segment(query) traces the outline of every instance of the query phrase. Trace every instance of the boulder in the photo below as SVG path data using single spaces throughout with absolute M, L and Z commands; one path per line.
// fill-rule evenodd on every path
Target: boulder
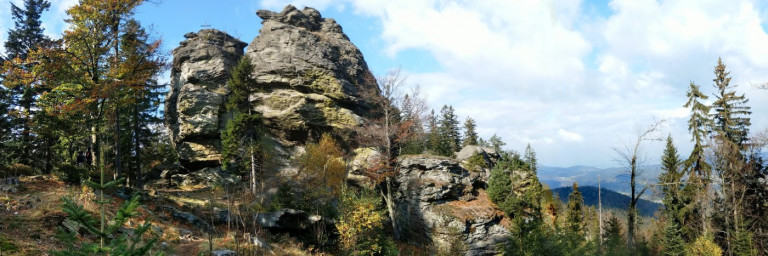
M 233 251 L 224 249 L 226 250 L 216 250 L 212 252 L 212 255 L 215 256 L 237 256 L 237 253 Z
M 229 91 L 226 84 L 231 70 L 243 54 L 245 43 L 223 32 L 213 29 L 203 29 L 196 33 L 189 33 L 185 35 L 186 40 L 181 42 L 179 47 L 173 50 L 174 59 L 172 64 L 170 89 L 166 98 L 166 105 L 165 120 L 180 162 L 187 169 L 196 170 L 202 167 L 218 166 L 220 158 L 220 132 L 224 127 L 225 121 L 223 104 Z
M 347 180 L 362 186 L 373 186 L 372 181 L 369 177 L 365 175 L 365 172 L 369 171 L 374 168 L 382 162 L 383 155 L 379 151 L 372 147 L 368 147 L 364 148 L 359 148 L 354 150 L 352 159 L 349 163 L 349 171 L 347 176 Z
M 181 211 L 174 207 L 170 206 L 158 206 L 157 209 L 160 212 L 164 212 L 166 213 L 175 220 L 181 222 L 186 223 L 200 230 L 207 232 L 212 230 L 211 226 L 205 221 L 201 219 L 195 215 L 187 212 Z
M 395 206 L 401 233 L 405 235 L 407 240 L 440 246 L 447 246 L 460 242 L 467 250 L 465 255 L 495 255 L 499 253 L 497 245 L 506 241 L 510 235 L 508 228 L 509 222 L 501 211 L 491 202 L 483 189 L 484 179 L 461 167 L 459 161 L 450 158 L 425 155 L 399 157 L 400 171 L 396 178 Z
M 215 185 L 236 184 L 239 180 L 239 178 L 226 172 L 222 171 L 220 167 L 213 168 L 211 167 L 207 167 L 200 170 L 186 174 L 175 174 L 171 176 L 171 180 L 176 184 L 181 187 L 193 188 L 196 187 L 209 187 Z
M 475 145 L 469 145 L 461 149 L 456 155 L 456 160 L 461 162 L 462 167 L 471 171 L 479 172 L 483 174 L 485 179 L 490 178 L 490 171 L 499 159 L 500 157 L 494 148 L 482 147 Z
M 277 233 L 287 233 L 299 236 L 304 235 L 308 232 L 313 232 L 314 229 L 321 228 L 326 229 L 327 232 L 333 233 L 335 226 L 333 220 L 317 215 L 312 215 L 301 210 L 289 209 L 282 209 L 277 211 L 271 212 L 258 213 L 255 218 L 262 228 L 266 228 Z

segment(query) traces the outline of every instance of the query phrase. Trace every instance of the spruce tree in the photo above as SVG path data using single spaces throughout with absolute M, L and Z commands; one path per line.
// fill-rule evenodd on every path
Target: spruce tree
M 532 170 L 534 177 L 537 173 L 537 160 L 535 151 L 533 149 L 530 144 L 527 144 L 524 155 L 524 160 L 528 165 L 531 172 Z
M 441 144 L 441 147 L 446 147 L 440 151 L 446 150 L 451 154 L 460 150 L 459 147 L 461 144 L 461 138 L 459 128 L 459 124 L 458 117 L 455 115 L 453 106 L 444 105 L 441 110 L 441 113 L 439 123 L 439 128 L 441 136 L 444 139 Z
M 662 194 L 663 192 L 664 211 L 668 221 L 677 225 L 677 226 L 681 226 L 682 222 L 680 216 L 685 206 L 681 198 L 682 182 L 682 178 L 683 174 L 680 169 L 681 162 L 677 153 L 677 150 L 674 145 L 671 135 L 668 135 L 666 141 L 666 145 L 661 158 L 662 162 L 661 173 L 659 178 Z
M 664 228 L 663 236 L 663 249 L 662 254 L 666 256 L 681 256 L 685 255 L 685 243 L 681 236 L 680 227 L 677 223 L 673 222 L 667 222 Z
M 626 255 L 626 244 L 624 241 L 624 235 L 622 232 L 621 227 L 622 225 L 619 220 L 616 216 L 612 216 L 606 223 L 602 237 L 603 243 L 603 248 L 602 255 Z
M 23 9 L 11 2 L 11 12 L 14 23 L 14 28 L 9 30 L 7 40 L 4 44 L 6 51 L 7 60 L 2 67 L 4 71 L 10 70 L 15 75 L 10 75 L 3 81 L 3 85 L 10 89 L 8 98 L 10 105 L 17 109 L 16 114 L 9 120 L 12 127 L 9 131 L 17 131 L 13 139 L 17 141 L 15 156 L 22 164 L 31 165 L 42 162 L 33 160 L 42 156 L 34 155 L 37 141 L 32 129 L 33 119 L 36 115 L 36 96 L 43 91 L 38 80 L 31 75 L 32 69 L 38 64 L 28 58 L 30 54 L 49 42 L 50 40 L 44 33 L 41 20 L 42 13 L 50 8 L 50 3 L 46 0 L 25 0 Z
M 261 122 L 261 118 L 259 114 L 255 113 L 249 99 L 252 89 L 256 84 L 256 80 L 251 75 L 254 69 L 253 65 L 248 57 L 244 55 L 233 69 L 228 84 L 230 91 L 226 105 L 227 112 L 231 113 L 231 117 L 228 121 L 225 129 L 222 133 L 222 164 L 224 169 L 245 176 L 250 173 L 251 192 L 255 194 L 257 186 L 256 181 L 257 172 L 261 169 L 264 159 L 263 155 L 264 150 L 261 146 L 261 137 L 258 130 Z
M 476 131 L 476 125 L 475 120 L 468 116 L 464 123 L 464 127 L 465 133 L 464 138 L 462 144 L 462 146 L 474 145 L 478 145 L 478 135 Z
M 567 207 L 566 216 L 566 227 L 569 232 L 574 235 L 582 236 L 584 231 L 584 215 L 583 206 L 584 202 L 582 194 L 578 191 L 578 185 L 575 181 L 572 187 L 572 191 L 569 196 Z
M 496 134 L 495 134 L 489 139 L 488 143 L 497 151 L 495 152 L 502 152 L 502 149 L 501 149 L 506 143 Z
M 701 102 L 709 97 L 700 91 L 700 87 L 691 81 L 687 95 L 688 99 L 684 107 L 691 109 L 691 115 L 688 121 L 688 129 L 691 134 L 691 140 L 695 143 L 689 156 L 684 162 L 685 172 L 688 176 L 688 181 L 685 186 L 684 191 L 686 197 L 691 198 L 696 201 L 696 205 L 689 205 L 689 209 L 684 217 L 687 229 L 695 228 L 699 230 L 699 235 L 706 232 L 706 222 L 704 209 L 707 204 L 705 196 L 708 192 L 712 168 L 706 160 L 705 149 L 708 146 L 704 143 L 709 132 L 708 128 L 712 127 L 712 119 L 710 119 L 710 107 Z M 694 239 L 697 234 L 687 234 L 687 239 Z
M 749 100 L 742 94 L 738 96 L 734 90 L 735 86 L 730 84 L 731 79 L 730 72 L 726 71 L 726 66 L 719 57 L 718 63 L 715 69 L 715 79 L 713 79 L 714 85 L 717 91 L 715 95 L 716 99 L 711 105 L 715 112 L 713 115 L 714 125 L 712 128 L 716 136 L 721 136 L 723 140 L 727 140 L 740 146 L 748 140 L 749 127 L 751 123 L 749 116 L 751 114 L 750 107 L 746 105 Z

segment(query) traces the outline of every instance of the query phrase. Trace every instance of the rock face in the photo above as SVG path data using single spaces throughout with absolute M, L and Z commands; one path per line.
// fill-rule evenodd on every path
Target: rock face
M 166 113 L 165 120 L 171 136 L 173 144 L 177 151 L 181 164 L 189 169 L 198 169 L 202 167 L 218 166 L 220 158 L 220 130 L 226 125 L 222 114 L 224 110 L 223 104 L 229 91 L 226 85 L 231 70 L 243 54 L 245 43 L 223 32 L 212 29 L 205 29 L 195 33 L 189 33 L 185 35 L 186 40 L 180 43 L 180 46 L 173 50 L 174 59 L 171 74 L 171 83 L 170 90 L 166 99 Z
M 253 75 L 258 81 L 253 86 L 255 93 L 249 97 L 258 112 L 262 115 L 270 136 L 277 140 L 278 152 L 288 152 L 295 146 L 302 146 L 311 137 L 330 132 L 345 142 L 371 113 L 371 99 L 379 98 L 378 87 L 358 48 L 353 45 L 337 23 L 333 19 L 323 18 L 317 10 L 310 8 L 299 10 L 289 4 L 281 13 L 262 10 L 256 14 L 263 19 L 261 32 L 247 48 L 247 53 L 255 67 Z M 205 28 L 197 33 L 189 33 L 179 47 L 174 50 L 171 87 L 166 102 L 166 122 L 182 165 L 189 170 L 218 166 L 221 158 L 220 149 L 220 133 L 227 121 L 223 104 L 229 92 L 226 83 L 232 69 L 243 54 L 244 43 L 220 31 Z
M 266 124 L 274 135 L 284 144 L 291 146 L 303 144 L 310 136 L 315 136 L 323 132 L 331 132 L 342 138 L 353 133 L 353 129 L 363 123 L 363 118 L 370 114 L 371 97 L 379 97 L 378 88 L 374 77 L 369 70 L 359 49 L 351 43 L 338 24 L 332 19 L 322 17 L 317 10 L 310 8 L 299 10 L 289 4 L 281 13 L 262 10 L 256 14 L 263 19 L 261 32 L 248 46 L 246 54 L 253 61 L 255 68 L 253 75 L 257 79 L 259 92 L 251 95 L 251 100 L 257 102 L 256 110 L 262 114 Z
M 504 214 L 491 203 L 483 189 L 485 185 L 484 173 L 469 171 L 461 167 L 458 161 L 448 158 L 433 156 L 407 156 L 398 160 L 402 170 L 396 178 L 397 186 L 395 198 L 400 228 L 407 240 L 425 243 L 434 243 L 438 246 L 448 246 L 455 243 L 463 243 L 467 250 L 466 255 L 497 255 L 497 244 L 507 240 L 510 234 L 507 228 L 509 220 L 505 219 Z

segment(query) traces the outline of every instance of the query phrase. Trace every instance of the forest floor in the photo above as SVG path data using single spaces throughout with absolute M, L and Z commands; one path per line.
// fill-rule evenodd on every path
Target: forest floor
M 213 251 L 226 249 L 241 252 L 237 255 L 265 255 L 254 246 L 243 242 L 242 232 L 237 232 L 235 228 L 225 224 L 213 225 L 214 235 L 209 237 L 210 232 L 203 232 L 198 222 L 191 222 L 184 218 L 198 218 L 207 223 L 216 223 L 213 219 L 214 208 L 225 209 L 243 202 L 228 200 L 230 194 L 220 189 L 201 188 L 186 190 L 180 189 L 161 188 L 149 190 L 137 211 L 137 215 L 123 227 L 130 230 L 147 221 L 154 227 L 146 233 L 159 239 L 152 254 L 162 251 L 167 255 L 210 255 L 209 238 L 213 243 Z M 62 210 L 62 198 L 66 197 L 71 198 L 94 216 L 98 216 L 99 206 L 95 203 L 99 196 L 86 186 L 67 185 L 53 176 L 22 177 L 16 191 L 0 192 L 0 255 L 48 255 L 50 251 L 66 248 L 56 237 L 57 231 L 68 215 Z M 283 237 L 270 237 L 271 252 L 266 255 L 309 255 L 310 253 L 293 238 Z M 115 191 L 107 191 L 105 195 L 109 201 L 106 205 L 109 220 L 125 200 L 115 196 Z M 96 238 L 83 231 L 78 237 L 81 241 Z

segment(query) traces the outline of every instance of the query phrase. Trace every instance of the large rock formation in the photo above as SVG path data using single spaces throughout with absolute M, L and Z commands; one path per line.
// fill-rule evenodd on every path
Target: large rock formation
M 277 141 L 278 150 L 285 158 L 292 154 L 291 149 L 302 145 L 310 138 L 326 132 L 334 133 L 344 144 L 370 113 L 372 100 L 380 97 L 375 79 L 369 70 L 359 49 L 352 44 L 334 19 L 322 18 L 317 10 L 310 8 L 299 10 L 289 5 L 280 13 L 262 10 L 256 14 L 263 19 L 261 32 L 248 47 L 246 55 L 251 59 L 255 67 L 253 74 L 257 81 L 253 87 L 256 92 L 250 96 L 257 112 L 261 113 L 270 136 Z M 243 54 L 244 43 L 220 31 L 205 28 L 197 33 L 189 33 L 179 47 L 174 50 L 171 87 L 166 104 L 166 120 L 181 163 L 186 169 L 194 170 L 218 165 L 220 160 L 220 131 L 225 127 L 226 121 L 223 104 L 229 91 L 226 84 L 230 71 Z
M 509 222 L 504 215 L 489 199 L 483 188 L 485 184 L 484 173 L 469 171 L 461 167 L 458 161 L 444 157 L 419 155 L 402 157 L 399 161 L 401 171 L 396 178 L 397 190 L 395 194 L 398 217 L 402 231 L 408 240 L 445 247 L 461 242 L 467 250 L 466 255 L 496 255 L 499 243 L 506 241 L 510 235 L 508 230 Z
M 249 45 L 246 52 L 255 65 L 254 75 L 257 80 L 260 91 L 250 97 L 258 103 L 256 110 L 264 116 L 267 126 L 271 128 L 272 133 L 285 144 L 292 145 L 300 144 L 306 141 L 308 137 L 324 132 L 332 132 L 336 135 L 344 138 L 360 125 L 370 109 L 370 99 L 379 97 L 378 90 L 374 77 L 369 70 L 359 49 L 352 44 L 339 26 L 333 19 L 323 18 L 317 10 L 310 8 L 299 10 L 289 5 L 280 13 L 262 10 L 256 14 L 263 19 L 261 33 Z
M 202 167 L 219 165 L 220 156 L 220 130 L 225 126 L 225 119 L 222 114 L 224 110 L 223 104 L 229 91 L 226 85 L 231 70 L 243 54 L 245 43 L 223 32 L 212 29 L 205 29 L 195 33 L 189 33 L 185 35 L 186 40 L 173 51 L 174 58 L 171 73 L 171 81 L 170 90 L 166 99 L 166 112 L 165 119 L 173 144 L 177 151 L 180 162 L 189 169 L 198 169 Z

